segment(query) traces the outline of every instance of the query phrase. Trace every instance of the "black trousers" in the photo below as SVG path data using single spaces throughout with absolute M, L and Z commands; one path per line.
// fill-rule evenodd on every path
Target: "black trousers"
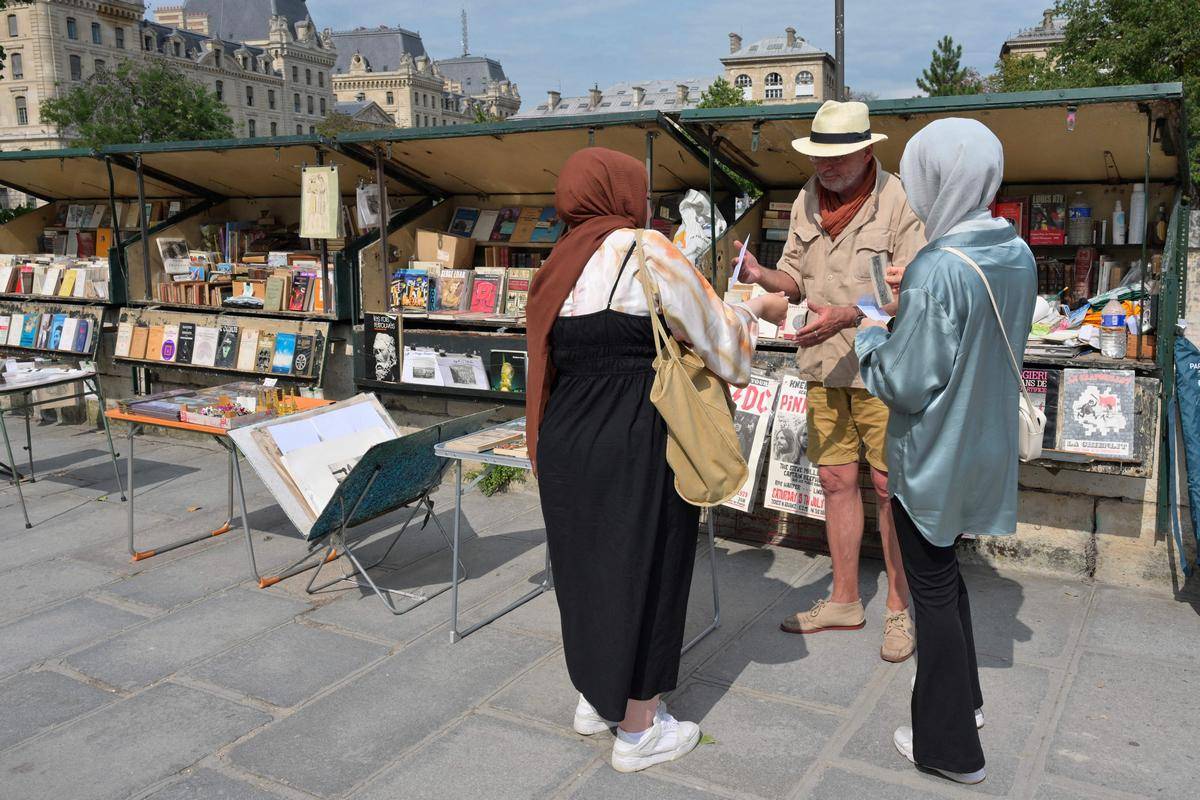
M 983 701 L 978 672 L 967 589 L 961 575 L 954 547 L 936 547 L 922 535 L 899 500 L 893 496 L 891 502 L 903 563 L 909 586 L 916 630 L 917 674 L 911 704 L 915 759 L 918 765 L 965 773 L 983 769 L 985 761 L 974 718 L 974 710 L 982 707 Z

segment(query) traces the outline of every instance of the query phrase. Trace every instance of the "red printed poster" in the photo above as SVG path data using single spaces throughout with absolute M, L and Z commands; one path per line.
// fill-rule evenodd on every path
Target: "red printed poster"
M 743 388 L 729 387 L 734 405 L 734 424 L 742 454 L 749 468 L 749 474 L 744 485 L 725 505 L 743 511 L 749 511 L 753 502 L 759 469 L 762 460 L 763 446 L 774 408 L 779 382 L 754 373 L 749 385 Z
M 819 480 L 817 467 L 810 462 L 806 455 L 807 443 L 807 397 L 806 382 L 793 376 L 786 376 L 779 390 L 777 406 L 772 426 L 769 467 L 764 495 L 764 507 L 821 520 L 825 520 L 825 500 Z

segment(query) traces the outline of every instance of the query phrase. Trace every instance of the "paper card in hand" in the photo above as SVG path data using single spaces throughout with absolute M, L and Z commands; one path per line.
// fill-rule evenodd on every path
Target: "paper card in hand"
M 890 287 L 886 281 L 886 266 L 883 255 L 876 254 L 871 257 L 871 274 L 876 304 L 880 307 L 890 304 L 894 298 Z

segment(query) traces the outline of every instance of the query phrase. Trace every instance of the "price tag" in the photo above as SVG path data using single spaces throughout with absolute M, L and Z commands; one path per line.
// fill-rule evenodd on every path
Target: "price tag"
M 275 387 L 277 383 L 277 379 L 273 377 L 263 379 L 263 385 L 268 388 Z

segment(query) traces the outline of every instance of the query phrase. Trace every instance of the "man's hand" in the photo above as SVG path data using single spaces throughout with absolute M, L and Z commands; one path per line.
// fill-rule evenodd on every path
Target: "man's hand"
M 797 332 L 796 340 L 800 347 L 813 347 L 826 341 L 842 330 L 855 326 L 859 311 L 855 307 L 841 306 L 828 306 L 815 304 L 810 301 L 808 311 L 816 317 Z
M 739 275 L 739 282 L 747 284 L 757 284 L 761 281 L 764 269 L 751 252 L 747 249 L 741 268 Z M 735 240 L 733 244 L 736 249 L 740 252 L 743 242 Z

